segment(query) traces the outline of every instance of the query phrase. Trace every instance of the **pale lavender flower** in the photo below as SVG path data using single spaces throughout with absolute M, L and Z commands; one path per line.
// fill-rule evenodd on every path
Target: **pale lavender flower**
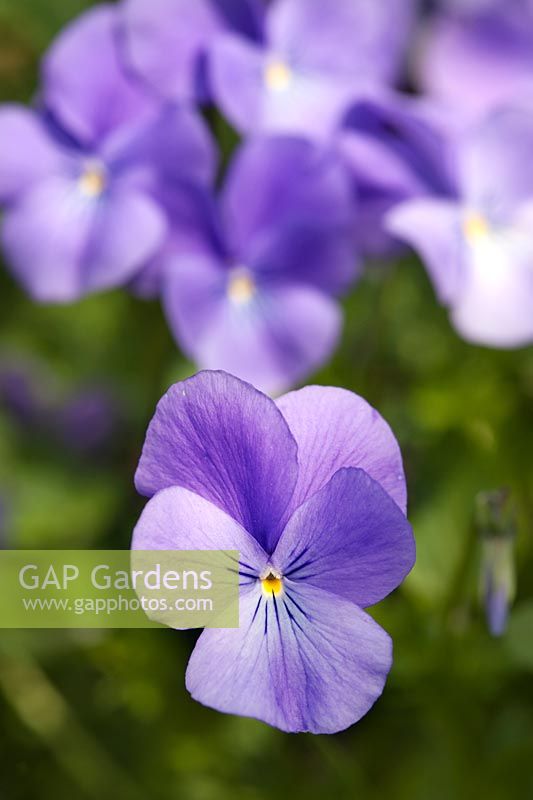
M 234 158 L 218 201 L 196 189 L 185 198 L 171 187 L 168 200 L 169 216 L 175 222 L 173 233 L 159 260 L 143 280 L 156 285 L 161 273 L 163 302 L 172 331 L 185 353 L 202 367 L 225 369 L 271 393 L 281 392 L 322 364 L 331 355 L 340 333 L 342 317 L 337 298 L 357 277 L 357 260 L 353 232 L 355 214 L 351 182 L 347 171 L 337 156 L 301 139 L 278 137 L 256 140 L 243 146 Z
M 204 123 L 191 109 L 160 106 L 123 73 L 117 54 L 117 8 L 105 6 L 92 10 L 68 27 L 54 44 L 45 60 L 42 99 L 47 113 L 40 114 L 15 105 L 0 106 L 0 200 L 6 207 L 1 238 L 9 267 L 31 296 L 40 301 L 70 302 L 88 293 L 127 283 L 161 247 L 167 232 L 167 218 L 153 196 L 161 175 L 179 180 L 207 182 L 211 178 L 215 164 L 214 148 Z
M 392 211 L 388 221 L 388 230 L 408 242 L 421 254 L 440 299 L 450 310 L 453 323 L 461 335 L 469 341 L 496 347 L 516 347 L 533 342 L 533 160 L 533 111 L 529 109 L 508 109 L 489 116 L 462 137 L 457 144 L 458 198 L 454 200 L 431 198 L 408 201 Z

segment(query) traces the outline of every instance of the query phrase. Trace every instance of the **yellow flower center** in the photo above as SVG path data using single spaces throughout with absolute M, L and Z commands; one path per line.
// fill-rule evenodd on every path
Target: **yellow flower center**
M 267 574 L 261 579 L 261 583 L 263 594 L 267 597 L 277 596 L 281 594 L 283 590 L 282 576 L 275 569 L 270 568 Z
M 464 235 L 470 243 L 475 243 L 484 238 L 489 234 L 489 225 L 486 219 L 481 214 L 475 213 L 471 213 L 465 220 L 463 226 Z
M 282 92 L 287 90 L 292 80 L 292 72 L 289 66 L 283 61 L 279 59 L 273 59 L 266 67 L 264 75 L 264 81 L 266 86 L 270 91 L 277 92 Z
M 107 182 L 107 178 L 105 168 L 97 162 L 89 163 L 79 179 L 78 185 L 81 192 L 84 196 L 93 198 L 101 195 L 105 190 Z
M 227 287 L 227 295 L 232 302 L 238 305 L 243 305 L 248 303 L 254 297 L 256 290 L 256 285 L 252 274 L 245 268 L 238 267 L 231 271 Z

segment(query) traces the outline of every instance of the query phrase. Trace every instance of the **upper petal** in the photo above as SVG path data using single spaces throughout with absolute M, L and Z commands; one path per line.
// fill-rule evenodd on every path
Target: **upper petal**
M 397 587 L 413 567 L 415 559 L 415 546 L 411 528 L 404 515 L 379 484 L 361 469 L 340 469 L 328 483 L 295 511 L 281 537 L 272 558 L 272 563 L 288 580 L 315 586 L 346 598 L 360 606 L 367 607 L 381 600 Z
M 272 6 L 267 18 L 267 29 L 271 45 L 276 52 L 289 57 L 293 63 L 302 68 L 358 79 L 362 76 L 380 80 L 389 80 L 395 77 L 406 47 L 413 19 L 413 3 L 409 0 L 278 0 Z
M 208 184 L 213 180 L 217 165 L 217 149 L 208 127 L 201 116 L 194 110 L 185 106 L 169 105 L 162 107 L 156 114 L 139 124 L 128 128 L 122 135 L 114 136 L 107 142 L 102 155 L 115 171 L 127 176 L 131 180 L 142 179 L 146 171 L 157 184 L 161 182 L 189 181 L 200 184 Z
M 256 0 L 165 0 L 126 0 L 121 10 L 126 55 L 134 70 L 160 94 L 170 99 L 191 100 L 198 96 L 201 58 L 216 37 L 227 28 L 232 28 L 252 37 L 258 36 L 262 25 L 260 4 Z
M 222 712 L 254 717 L 287 732 L 335 733 L 349 727 L 366 714 L 382 692 L 392 661 L 392 645 L 389 636 L 367 615 L 355 605 L 339 597 L 311 586 L 293 585 L 277 598 L 264 598 L 258 586 L 248 589 L 241 597 L 239 629 L 205 630 L 199 638 L 188 665 L 185 683 L 193 698 Z
M 298 445 L 299 472 L 297 485 L 291 504 L 293 510 L 325 485 L 341 467 L 358 467 L 364 470 L 386 490 L 404 512 L 406 507 L 406 486 L 401 454 L 398 444 L 388 424 L 364 399 L 346 389 L 330 387 L 310 386 L 278 398 L 277 404 L 286 420 Z
M 44 62 L 44 84 L 43 93 L 45 104 L 59 119 L 70 134 L 86 145 L 95 145 L 116 128 L 136 121 L 145 114 L 153 112 L 154 102 L 147 95 L 142 86 L 127 75 L 120 61 L 118 41 L 118 8 L 108 5 L 102 5 L 86 12 L 67 27 L 53 44 Z
M 433 17 L 421 40 L 416 67 L 418 82 L 425 91 L 441 102 L 446 103 L 455 115 L 459 113 L 467 118 L 477 117 L 491 109 L 527 96 L 533 89 L 533 54 L 531 21 L 527 17 L 527 3 L 496 2 L 492 9 L 462 13 L 458 2 L 454 13 L 438 14 Z M 515 23 L 505 17 L 512 11 L 519 13 Z
M 252 383 L 264 391 L 273 394 L 283 391 L 314 370 L 330 357 L 340 334 L 342 315 L 337 303 L 325 294 L 309 286 L 280 282 L 267 285 L 257 284 L 252 297 L 245 302 L 233 301 L 228 295 L 228 271 L 210 259 L 182 258 L 177 261 L 176 268 L 165 280 L 164 303 L 168 319 L 177 340 L 189 355 L 205 369 L 222 368 Z
M 227 231 L 232 238 L 235 251 L 240 258 L 244 257 L 252 242 L 276 231 L 298 225 L 318 226 L 323 228 L 347 223 L 352 217 L 354 209 L 351 183 L 344 165 L 334 154 L 303 139 L 288 137 L 272 137 L 259 139 L 242 146 L 232 164 L 222 196 L 222 209 Z
M 296 445 L 285 421 L 273 402 L 251 386 L 223 372 L 203 372 L 172 387 L 162 399 L 150 424 L 135 479 L 138 491 L 149 496 L 166 487 L 177 485 L 185 487 L 209 500 L 232 516 L 266 548 L 271 537 L 278 537 L 286 519 L 286 511 L 296 482 L 297 466 Z
M 388 90 L 380 89 L 368 93 L 355 100 L 345 117 L 339 137 L 339 146 L 355 175 L 358 185 L 366 189 L 371 188 L 375 194 L 386 194 L 402 198 L 431 191 L 438 194 L 452 194 L 455 181 L 455 169 L 451 139 L 433 108 L 419 99 Z
M 531 109 L 515 107 L 503 109 L 491 114 L 470 129 L 459 144 L 459 157 L 465 204 L 476 212 L 483 214 L 494 224 L 508 223 L 520 205 L 533 199 L 533 165 L 531 157 L 531 150 L 533 139 L 533 113 Z
M 286 229 L 276 228 L 256 242 L 249 252 L 249 260 L 254 266 L 254 271 L 266 281 L 280 281 L 313 286 L 328 294 L 339 295 L 348 289 L 359 275 L 360 267 L 352 225 L 331 226 L 305 225 L 290 225 Z
M 35 112 L 18 105 L 3 105 L 0 110 L 0 202 L 9 202 L 36 183 L 60 170 L 63 165 L 65 155 L 49 134 L 43 121 Z

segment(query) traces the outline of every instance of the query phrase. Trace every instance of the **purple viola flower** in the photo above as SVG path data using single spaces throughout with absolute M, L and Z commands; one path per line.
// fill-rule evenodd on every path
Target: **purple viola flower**
M 387 224 L 390 231 L 412 245 L 422 256 L 441 301 L 450 308 L 454 325 L 463 337 L 472 342 L 497 347 L 515 347 L 533 342 L 533 171 L 530 166 L 533 141 L 533 111 L 520 109 L 508 109 L 491 115 L 457 142 L 457 161 L 459 196 L 456 200 L 422 199 L 409 201 L 392 210 Z
M 123 421 L 119 406 L 111 391 L 103 386 L 88 387 L 76 391 L 73 395 L 67 398 L 58 408 L 54 409 L 53 422 L 58 437 L 67 449 L 83 456 L 94 456 L 108 452 Z
M 150 425 L 136 477 L 138 491 L 151 497 L 135 530 L 132 547 L 139 550 L 235 549 L 240 552 L 240 628 L 202 632 L 187 668 L 186 685 L 195 700 L 220 711 L 258 718 L 283 730 L 333 733 L 352 725 L 366 713 L 381 694 L 392 663 L 391 638 L 362 610 L 384 598 L 401 583 L 414 564 L 414 539 L 405 515 L 406 493 L 400 450 L 388 425 L 364 400 L 348 391 L 327 387 L 308 387 L 274 401 L 238 379 L 221 372 L 205 372 L 174 386 L 163 398 Z
M 521 101 L 527 96 L 533 96 L 533 6 L 529 0 L 448 0 L 445 9 L 431 18 L 424 33 L 416 68 L 419 85 L 427 92 L 450 107 L 454 111 L 470 119 L 508 102 Z
M 163 302 L 172 331 L 185 353 L 204 368 L 222 368 L 274 394 L 284 389 L 326 361 L 335 346 L 341 328 L 341 313 L 335 296 L 348 287 L 358 272 L 352 232 L 354 210 L 352 189 L 348 173 L 336 155 L 322 150 L 306 141 L 289 137 L 256 140 L 244 146 L 235 158 L 217 204 L 204 193 L 196 191 L 184 205 L 182 194 L 170 193 L 169 205 L 180 205 L 175 211 L 175 231 L 151 275 L 163 273 Z
M 234 33 L 221 34 L 210 50 L 209 65 L 213 96 L 233 125 L 240 131 L 300 134 L 321 137 L 329 135 L 348 102 L 362 89 L 370 85 L 391 81 L 397 76 L 411 25 L 413 8 L 409 0 L 273 0 L 266 13 L 264 42 L 255 42 Z
M 203 122 L 191 109 L 159 106 L 123 74 L 116 51 L 117 9 L 105 6 L 88 12 L 63 32 L 44 61 L 43 114 L 12 105 L 0 107 L 0 200 L 7 208 L 3 224 L 2 244 L 12 271 L 32 297 L 40 301 L 69 302 L 91 292 L 122 284 L 130 280 L 160 247 L 167 233 L 167 219 L 153 196 L 160 174 L 182 180 L 207 182 L 211 178 L 215 160 L 211 139 Z
M 396 205 L 408 199 L 433 195 L 448 196 L 454 193 L 449 140 L 436 110 L 419 99 L 382 89 L 360 97 L 349 109 L 336 136 L 337 145 L 353 176 L 358 195 L 357 240 L 363 252 L 372 257 L 394 256 L 399 248 L 398 242 L 387 233 L 384 224 L 385 215 Z
M 205 63 L 207 51 L 220 33 L 229 30 L 236 31 L 252 40 L 261 38 L 264 12 L 263 0 L 125 0 L 121 8 L 121 27 L 124 58 L 134 71 L 159 95 L 172 100 L 188 101 L 206 98 L 206 86 Z

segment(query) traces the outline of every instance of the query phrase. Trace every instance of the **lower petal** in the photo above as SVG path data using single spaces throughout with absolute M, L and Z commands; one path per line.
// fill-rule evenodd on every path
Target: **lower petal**
M 353 604 L 319 589 L 290 585 L 277 597 L 265 597 L 259 585 L 247 590 L 241 597 L 239 629 L 203 631 L 190 660 L 186 677 L 187 687 L 194 699 L 221 712 L 253 717 L 288 732 L 334 733 L 346 729 L 366 714 L 381 694 L 392 663 L 392 644 L 388 635 L 364 612 Z
M 85 255 L 84 270 L 86 274 L 85 291 L 96 291 L 124 284 L 131 279 L 148 261 L 163 243 L 166 231 L 166 222 L 163 214 L 154 201 L 140 192 L 128 190 L 113 192 L 98 210 L 91 233 L 91 237 Z
M 498 243 L 489 241 L 472 250 L 466 266 L 460 295 L 452 306 L 452 319 L 456 328 L 464 338 L 472 342 L 489 346 L 507 348 L 518 347 L 533 342 L 533 271 L 529 235 L 526 234 L 525 246 L 514 246 L 513 241 Z
M 91 230 L 94 215 L 93 202 L 80 197 L 72 180 L 55 177 L 41 183 L 24 195 L 18 203 L 8 210 L 4 218 L 3 243 L 8 262 L 15 276 L 34 300 L 45 302 L 70 302 L 76 299 L 83 293 L 84 277 L 82 270 L 83 251 Z
M 8 260 L 14 273 L 31 296 L 40 302 L 71 302 L 90 292 L 118 285 L 128 280 L 156 250 L 164 236 L 165 226 L 163 217 L 153 202 L 139 194 L 115 192 L 97 199 L 83 196 L 74 180 L 68 178 L 54 177 L 37 185 L 6 213 L 3 232 L 3 242 Z
M 170 325 L 177 339 L 192 358 L 205 369 L 223 369 L 271 394 L 279 393 L 317 368 L 330 356 L 337 342 L 341 325 L 341 312 L 336 302 L 313 288 L 301 286 L 258 288 L 254 297 L 243 303 L 233 302 L 227 295 L 227 274 L 206 264 L 201 270 L 196 259 L 183 264 L 169 280 L 165 292 L 165 306 Z

